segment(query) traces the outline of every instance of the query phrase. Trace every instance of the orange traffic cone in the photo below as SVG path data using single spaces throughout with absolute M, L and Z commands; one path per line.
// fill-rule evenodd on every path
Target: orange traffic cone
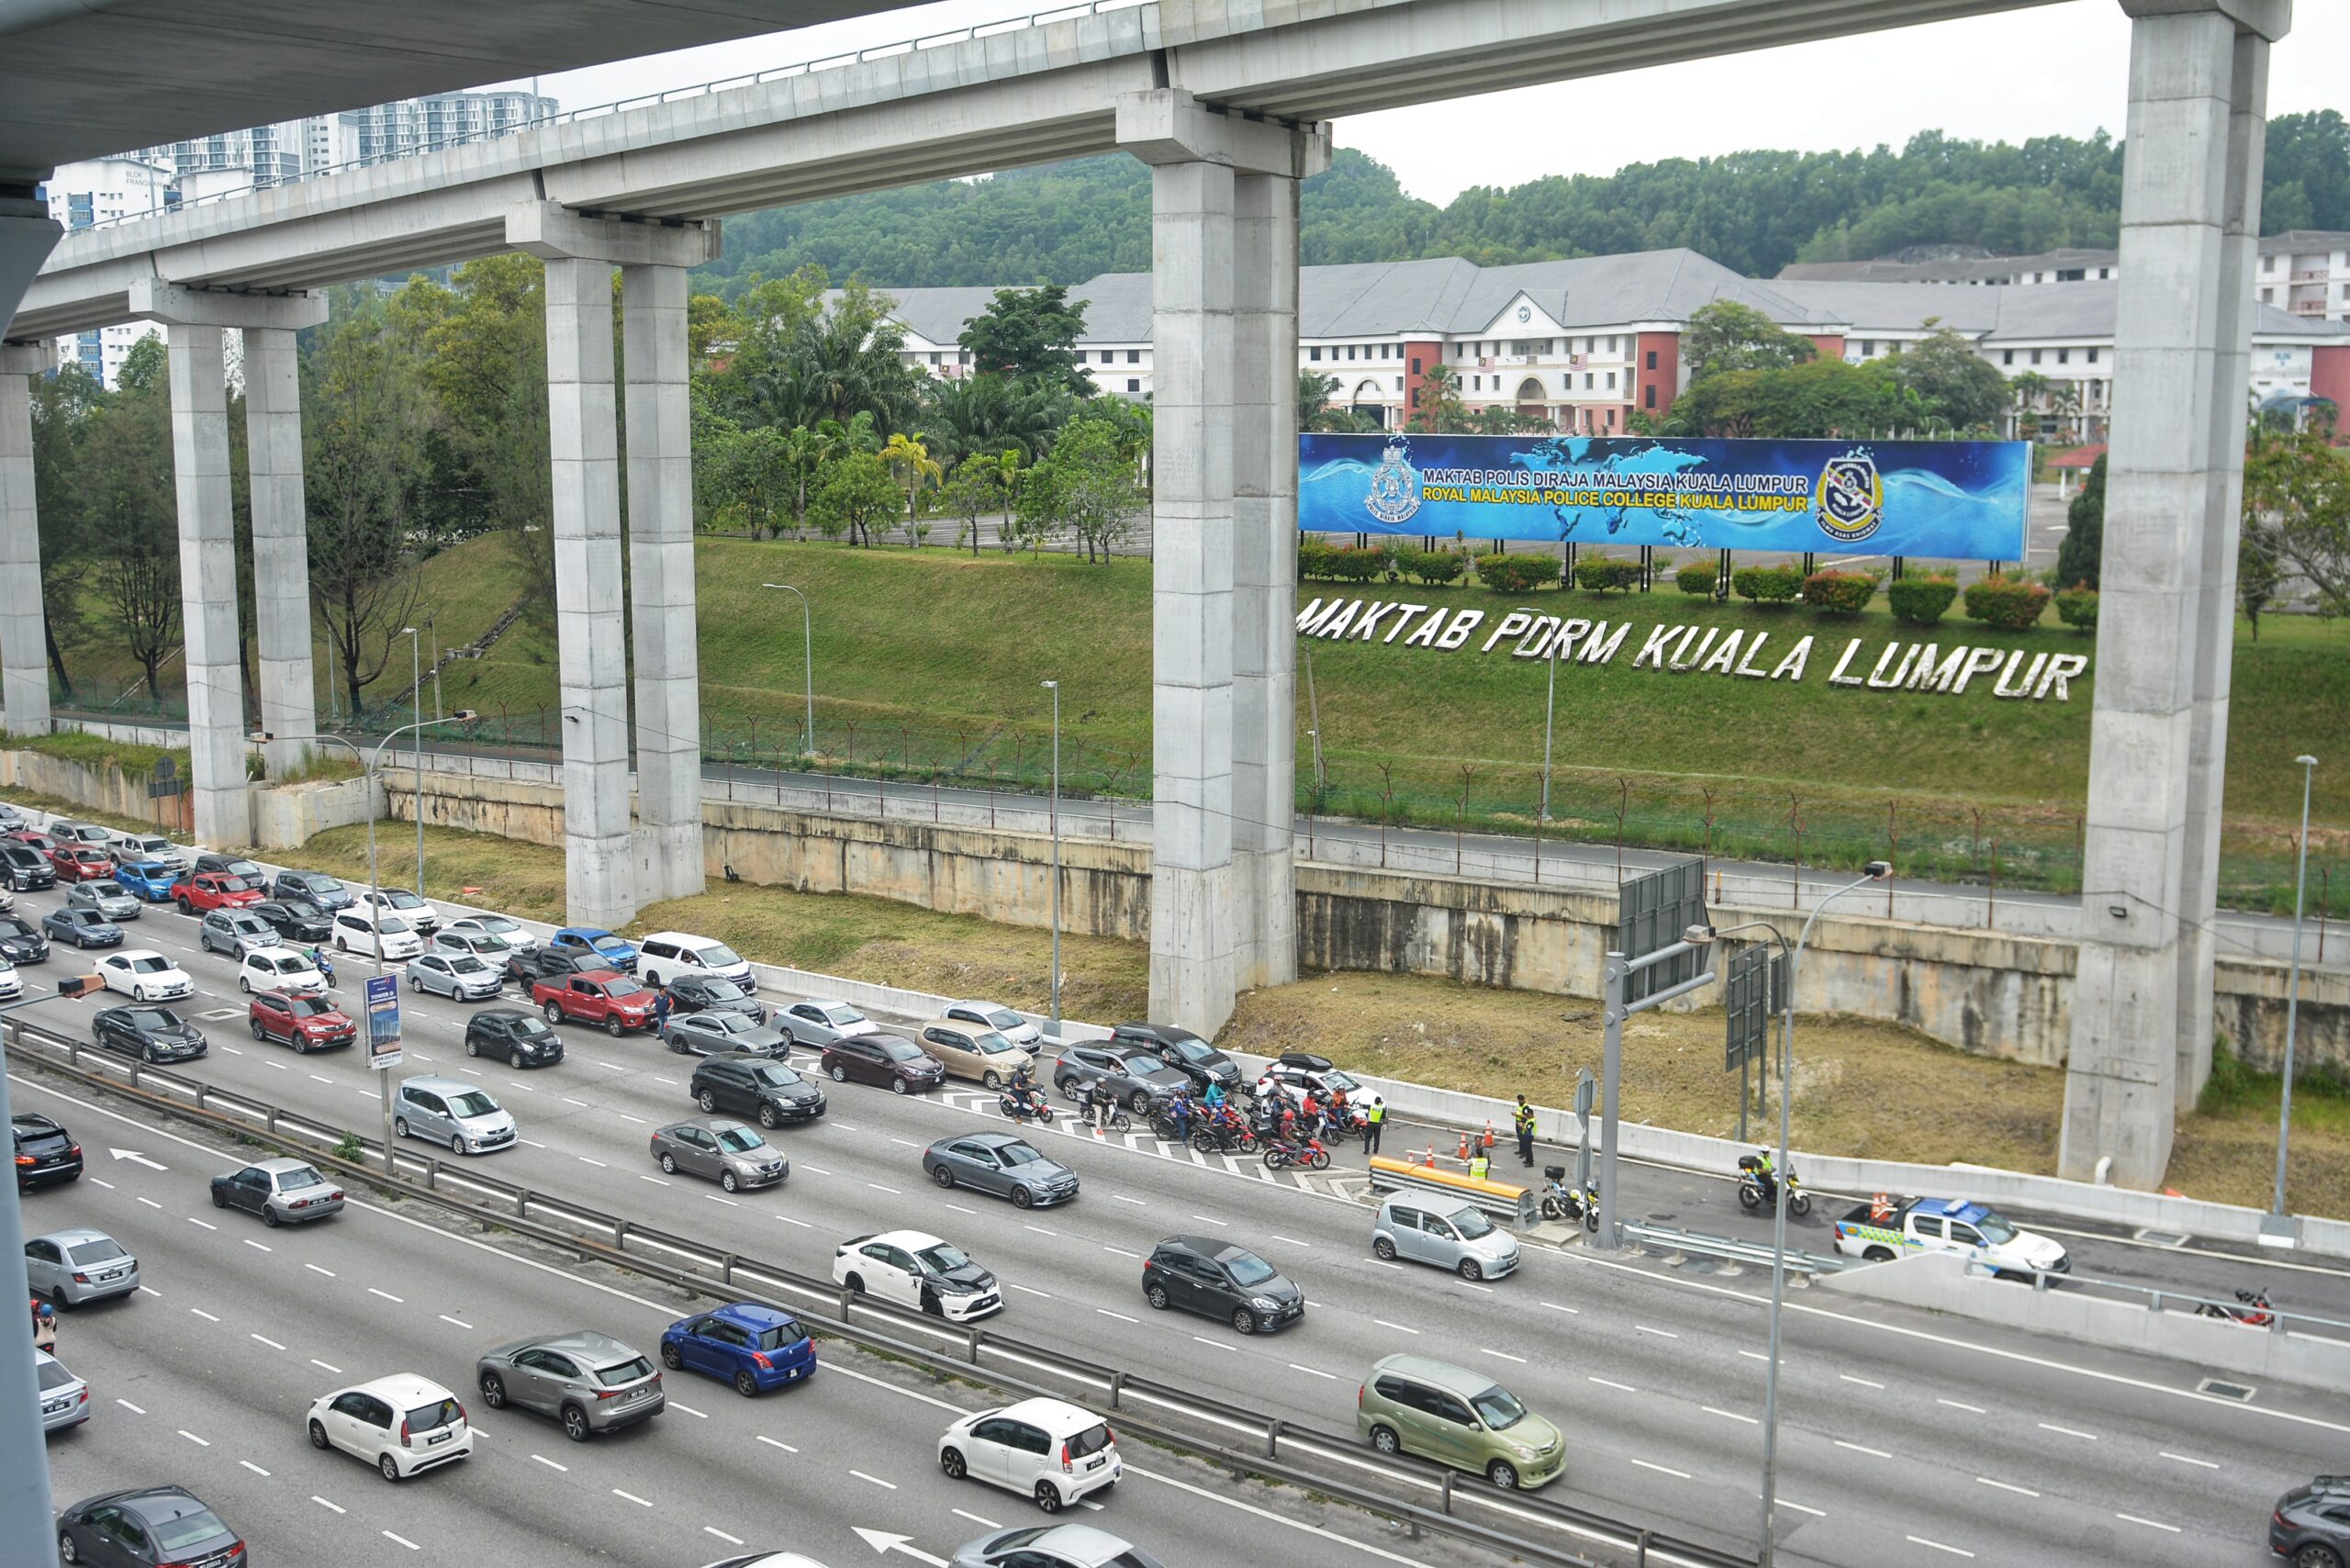
M 1471 1135 L 1464 1130 L 1456 1158 L 1464 1162 L 1469 1159 L 1471 1149 Z

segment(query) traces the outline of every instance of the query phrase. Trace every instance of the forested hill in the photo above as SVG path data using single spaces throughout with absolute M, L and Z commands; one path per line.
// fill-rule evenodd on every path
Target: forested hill
M 1756 151 L 1628 166 L 1608 176 L 1550 176 L 1513 188 L 1471 187 L 1443 208 L 1404 193 L 1392 171 L 1353 150 L 1339 150 L 1330 170 L 1304 184 L 1303 254 L 1309 264 L 1460 255 L 1485 265 L 1685 245 L 1750 275 L 1768 277 L 1791 261 L 1868 258 L 1930 242 L 1976 245 L 2005 253 L 2116 241 L 2122 147 L 2109 136 L 2034 138 L 2018 145 L 1954 140 L 1929 130 L 1897 151 L 1807 152 Z M 1109 155 L 964 182 L 947 181 L 728 218 L 723 258 L 700 271 L 705 283 L 733 293 L 750 274 L 780 275 L 814 262 L 837 281 L 857 273 L 886 287 L 1081 281 L 1101 272 L 1148 267 L 1148 170 L 1125 155 Z M 2328 110 L 2279 117 L 2269 123 L 2263 230 L 2350 229 L 2350 121 Z

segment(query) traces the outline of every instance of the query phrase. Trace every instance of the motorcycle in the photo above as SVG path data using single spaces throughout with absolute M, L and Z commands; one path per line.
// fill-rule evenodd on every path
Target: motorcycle
M 1599 1196 L 1595 1181 L 1581 1191 L 1566 1183 L 1566 1169 L 1559 1164 L 1544 1167 L 1546 1183 L 1540 1201 L 1540 1212 L 1545 1219 L 1580 1221 L 1587 1231 L 1596 1232 L 1599 1221 Z
M 2238 1289 L 2233 1293 L 2239 1305 L 2232 1307 L 2218 1302 L 2201 1302 L 2195 1309 L 2197 1314 L 2257 1327 L 2267 1327 L 2274 1324 L 2275 1315 L 2265 1291 Z
M 998 1107 L 1000 1114 L 1009 1119 L 1024 1123 L 1032 1117 L 1048 1125 L 1056 1113 L 1041 1092 L 1032 1091 L 1024 1095 L 1007 1091 L 999 1096 Z
M 1326 1169 L 1331 1162 L 1329 1154 L 1317 1138 L 1309 1136 L 1292 1142 L 1273 1141 L 1267 1145 L 1262 1155 L 1263 1163 L 1268 1170 L 1279 1170 L 1292 1164 L 1316 1170 Z
M 1743 1208 L 1751 1213 L 1776 1204 L 1776 1178 L 1765 1169 L 1762 1156 L 1749 1155 L 1740 1157 L 1739 1167 L 1741 1173 L 1738 1188 L 1738 1199 Z M 1810 1195 L 1806 1193 L 1791 1161 L 1782 1175 L 1788 1193 L 1787 1205 L 1790 1214 L 1799 1218 L 1807 1215 L 1812 1206 Z
M 1186 1125 L 1179 1122 L 1167 1102 L 1154 1103 L 1149 1114 L 1149 1129 L 1157 1137 L 1165 1141 L 1181 1145 L 1188 1143 L 1191 1129 L 1199 1127 L 1203 1122 L 1203 1115 L 1194 1107 Z
M 1190 1138 L 1190 1148 L 1203 1154 L 1255 1151 L 1259 1141 L 1256 1131 L 1238 1119 L 1212 1118 L 1195 1124 Z

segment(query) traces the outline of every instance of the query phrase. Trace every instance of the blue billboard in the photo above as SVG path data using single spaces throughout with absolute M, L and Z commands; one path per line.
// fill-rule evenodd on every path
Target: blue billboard
M 2024 560 L 2030 446 L 2020 442 L 1796 440 L 1415 434 L 1306 433 L 1299 437 L 1299 528 L 1304 532 L 1720 549 L 1792 554 L 1817 552 L 2007 561 Z

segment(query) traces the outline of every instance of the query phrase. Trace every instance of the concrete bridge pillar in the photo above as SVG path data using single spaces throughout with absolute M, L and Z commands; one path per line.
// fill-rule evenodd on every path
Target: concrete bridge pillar
M 1327 165 L 1327 130 L 1225 118 L 1177 89 L 1123 97 L 1117 106 L 1119 142 L 1153 168 L 1155 415 L 1154 585 L 1154 842 L 1150 979 L 1152 1016 L 1212 1036 L 1229 1016 L 1239 986 L 1294 973 L 1291 867 L 1293 638 L 1287 588 L 1294 566 L 1294 443 L 1278 433 L 1294 420 L 1295 181 Z
M 194 824 L 198 840 L 214 845 L 244 845 L 252 839 L 245 767 L 246 734 L 226 400 L 224 329 L 290 332 L 324 320 L 327 308 L 322 295 L 253 296 L 205 291 L 151 279 L 136 282 L 129 292 L 131 314 L 161 320 L 167 328 L 173 454 L 178 513 Z M 308 616 L 306 569 L 300 626 L 307 666 Z M 282 487 L 272 487 L 273 502 L 282 500 Z M 258 603 L 283 603 L 263 594 Z
M 694 629 L 690 543 L 690 469 L 684 427 L 684 268 L 716 255 L 715 225 L 669 226 L 584 217 L 553 203 L 527 203 L 509 211 L 508 243 L 545 260 L 553 505 L 565 766 L 567 914 L 574 924 L 618 926 L 632 916 L 651 887 L 687 886 L 684 875 L 665 863 L 657 879 L 640 869 L 640 846 L 632 831 L 629 792 L 629 710 L 612 334 L 612 268 L 641 274 L 626 301 L 630 349 L 645 344 L 646 366 L 631 365 L 631 468 L 642 459 L 649 472 L 631 474 L 632 530 L 647 529 L 652 542 L 635 546 L 632 562 L 658 580 L 650 588 L 640 578 L 637 631 L 640 675 L 653 678 L 653 691 L 639 690 L 638 726 L 677 734 L 676 649 L 686 650 L 684 702 L 692 711 Z M 679 790 L 673 748 L 654 758 L 659 780 L 649 789 L 647 857 L 690 856 L 693 888 L 699 889 L 701 866 L 698 724 L 691 736 L 691 781 Z
M 248 328 L 243 334 L 249 481 L 262 729 L 274 738 L 264 745 L 264 761 L 273 778 L 298 767 L 317 731 L 311 608 L 308 577 L 308 534 L 296 333 L 285 328 Z
M 2258 225 L 2268 49 L 2290 26 L 2290 0 L 2121 0 L 2133 21 L 2108 497 L 2083 884 L 2083 938 L 2074 995 L 2061 1171 L 2086 1178 L 2109 1155 L 2117 1182 L 2151 1188 L 2163 1178 L 2178 1110 L 2191 1106 L 2210 1070 L 2213 918 L 2223 773 L 2252 304 L 2250 273 Z
M 31 381 L 47 368 L 48 357 L 39 344 L 0 343 L 0 701 L 9 731 L 21 734 L 48 734 L 52 724 L 44 630 L 38 513 L 31 428 Z

